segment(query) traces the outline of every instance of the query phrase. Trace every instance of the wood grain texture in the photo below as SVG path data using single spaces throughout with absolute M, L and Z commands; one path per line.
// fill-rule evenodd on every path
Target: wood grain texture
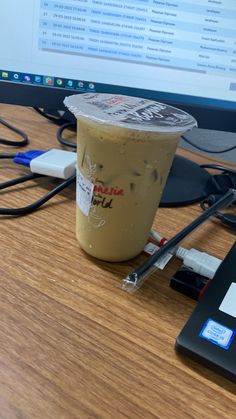
M 173 259 L 163 273 L 155 273 L 135 295 L 129 295 L 120 289 L 121 280 L 142 261 L 142 255 L 126 263 L 105 263 L 92 259 L 81 250 L 75 238 L 75 188 L 71 186 L 35 212 L 24 217 L 16 218 L 0 217 L 1 260 L 0 267 L 0 417 L 4 419 L 22 419 L 145 418 L 236 418 L 235 384 L 196 363 L 177 355 L 174 350 L 175 339 L 194 307 L 195 302 L 172 290 L 168 284 L 179 263 Z M 30 148 L 46 148 L 60 147 L 56 140 L 57 127 L 31 110 L 14 106 L 0 105 L 0 115 L 24 130 L 30 135 Z M 223 258 L 235 240 L 235 234 L 210 220 L 189 237 L 184 244 Z M 158 210 L 154 225 L 163 235 L 171 237 L 201 212 L 196 204 L 187 208 Z M 0 192 L 0 206 L 22 206 L 37 199 L 58 182 L 35 181 L 7 192 Z M 7 160 L 0 160 L 0 182 L 27 172 L 24 168 L 18 167 Z M 13 136 L 0 126 L 1 136 Z M 195 155 L 194 160 L 206 163 L 206 158 Z M 12 152 L 12 150 L 0 145 L 0 152 Z M 180 154 L 193 157 L 191 153 L 180 150 Z

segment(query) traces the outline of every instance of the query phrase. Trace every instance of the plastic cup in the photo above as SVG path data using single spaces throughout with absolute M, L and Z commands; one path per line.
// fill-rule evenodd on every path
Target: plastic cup
M 91 93 L 70 96 L 65 99 L 65 104 L 77 118 L 77 133 L 78 145 L 76 199 L 76 234 L 81 247 L 89 254 L 99 259 L 110 261 L 123 261 L 133 258 L 141 252 L 146 244 L 174 156 L 179 139 L 182 134 L 197 125 L 195 119 L 187 113 L 164 104 L 140 98 L 118 95 Z

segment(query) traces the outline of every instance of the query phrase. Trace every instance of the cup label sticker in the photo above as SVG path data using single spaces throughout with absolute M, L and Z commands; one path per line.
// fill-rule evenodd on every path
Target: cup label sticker
M 219 308 L 219 310 L 235 318 L 236 318 L 236 283 L 231 283 L 231 284 L 221 304 Z
M 223 325 L 217 322 L 210 318 L 209 318 L 204 325 L 199 335 L 202 339 L 203 338 L 220 347 L 227 350 L 230 346 L 235 334 L 235 331 L 226 326 Z
M 76 200 L 77 204 L 84 215 L 88 216 L 91 206 L 93 196 L 94 184 L 81 173 L 77 167 L 76 188 Z

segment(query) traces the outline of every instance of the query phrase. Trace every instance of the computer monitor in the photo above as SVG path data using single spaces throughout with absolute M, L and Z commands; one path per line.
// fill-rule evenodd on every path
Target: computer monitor
M 66 95 L 85 92 L 108 92 L 143 97 L 171 104 L 187 111 L 197 119 L 199 127 L 204 128 L 236 132 L 236 0 L 174 0 L 170 1 L 146 0 L 62 0 L 58 1 L 48 0 L 10 0 L 1 4 L 0 23 L 0 102 L 9 103 L 60 110 L 64 109 L 63 100 Z

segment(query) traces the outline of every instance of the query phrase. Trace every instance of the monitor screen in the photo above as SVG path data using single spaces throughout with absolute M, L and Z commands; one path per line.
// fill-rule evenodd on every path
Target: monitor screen
M 126 94 L 148 98 L 176 105 L 192 113 L 197 119 L 200 127 L 220 129 L 236 132 L 236 0 L 173 0 L 169 1 L 157 0 L 64 0 L 59 1 L 47 0 L 9 0 L 1 4 L 0 23 L 0 102 L 15 103 L 55 109 L 63 109 L 63 99 L 70 94 L 84 92 L 104 92 Z

